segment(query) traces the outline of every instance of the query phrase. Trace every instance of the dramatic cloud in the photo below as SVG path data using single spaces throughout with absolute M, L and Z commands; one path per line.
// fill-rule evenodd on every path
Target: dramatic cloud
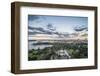
M 75 27 L 74 30 L 77 31 L 81 31 L 85 30 L 88 31 L 88 28 L 83 26 L 79 26 L 81 27 Z

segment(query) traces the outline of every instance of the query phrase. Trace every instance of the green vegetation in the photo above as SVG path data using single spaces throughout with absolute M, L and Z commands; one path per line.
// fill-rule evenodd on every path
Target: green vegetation
M 57 51 L 62 50 L 66 50 L 67 52 L 71 57 L 71 59 L 85 58 L 89 57 L 88 56 L 88 50 L 87 43 L 53 43 L 52 45 L 54 46 L 50 47 L 47 47 L 43 49 L 38 49 L 40 48 L 36 49 L 29 50 L 28 55 L 28 60 L 51 60 L 51 57 L 56 57 L 54 56 L 59 57 L 58 53 L 57 55 Z

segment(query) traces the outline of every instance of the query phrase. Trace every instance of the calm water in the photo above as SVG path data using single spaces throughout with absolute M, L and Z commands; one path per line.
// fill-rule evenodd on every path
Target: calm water
M 28 49 L 30 50 L 35 49 L 39 49 L 37 48 L 42 49 L 44 49 L 46 47 L 52 47 L 53 45 L 48 44 L 50 45 L 45 44 L 39 45 L 35 45 L 33 44 L 38 42 L 35 41 L 29 41 L 28 44 Z

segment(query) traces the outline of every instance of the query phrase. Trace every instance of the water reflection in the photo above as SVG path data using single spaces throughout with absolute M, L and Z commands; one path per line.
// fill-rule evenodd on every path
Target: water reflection
M 39 49 L 43 49 L 47 47 L 52 47 L 54 45 L 48 44 L 37 44 L 37 41 L 29 41 L 28 46 L 29 51 L 30 50 L 35 49 L 35 50 Z

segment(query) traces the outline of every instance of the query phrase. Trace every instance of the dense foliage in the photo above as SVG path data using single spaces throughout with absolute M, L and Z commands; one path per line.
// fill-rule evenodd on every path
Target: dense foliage
M 87 43 L 53 43 L 52 45 L 54 46 L 50 47 L 47 47 L 43 49 L 38 49 L 40 48 L 36 49 L 29 50 L 28 56 L 28 60 L 51 60 L 51 57 L 54 56 L 58 57 L 59 60 L 59 54 L 58 56 L 57 51 L 62 50 L 66 50 L 67 52 L 71 57 L 70 59 L 72 59 L 77 58 L 75 59 L 80 58 L 87 58 L 88 56 L 88 50 Z

